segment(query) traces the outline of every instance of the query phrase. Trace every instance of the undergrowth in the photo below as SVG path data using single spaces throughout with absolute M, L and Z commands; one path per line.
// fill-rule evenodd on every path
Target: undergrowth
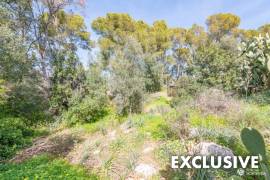
M 73 166 L 67 163 L 65 160 L 61 159 L 54 159 L 51 157 L 47 155 L 42 155 L 33 158 L 27 161 L 20 164 L 5 164 L 0 165 L 0 179 L 5 180 L 10 180 L 25 179 L 23 180 L 38 179 L 45 180 L 49 179 L 60 180 L 64 179 L 71 180 L 75 179 L 86 180 L 97 180 L 98 176 L 87 173 L 87 171 L 86 170 L 82 168 L 77 166 Z

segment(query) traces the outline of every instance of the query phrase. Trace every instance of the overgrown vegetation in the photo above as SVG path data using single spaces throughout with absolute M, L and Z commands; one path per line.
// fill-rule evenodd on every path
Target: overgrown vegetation
M 110 13 L 91 22 L 92 28 L 98 36 L 98 42 L 91 41 L 84 17 L 66 9 L 83 6 L 85 1 L 19 0 L 1 0 L 0 6 L 0 162 L 5 163 L 0 165 L 1 179 L 83 179 L 96 178 L 79 167 L 74 167 L 65 161 L 54 157 L 65 156 L 69 161 L 83 165 L 96 172 L 103 178 L 122 179 L 132 176 L 139 178 L 135 172 L 138 164 L 148 160 L 156 167 L 154 176 L 170 179 L 202 177 L 211 178 L 227 178 L 236 173 L 219 170 L 215 173 L 191 170 L 176 172 L 166 168 L 170 155 L 189 154 L 193 147 L 200 142 L 212 142 L 228 148 L 236 155 L 247 155 L 248 151 L 244 147 L 240 138 L 241 129 L 251 126 L 259 130 L 266 140 L 265 154 L 269 153 L 270 136 L 269 129 L 270 96 L 269 92 L 270 82 L 270 25 L 264 25 L 255 30 L 240 29 L 241 20 L 238 16 L 228 13 L 214 14 L 206 19 L 207 30 L 196 24 L 189 28 L 170 28 L 164 20 L 159 20 L 150 25 L 141 20 L 136 20 L 127 14 Z M 51 134 L 35 141 L 30 153 L 25 149 L 27 159 L 35 154 L 40 155 L 20 164 L 12 164 L 8 163 L 22 149 L 31 146 L 33 139 L 40 135 L 37 130 L 41 127 L 49 129 Z M 85 68 L 79 58 L 81 50 L 91 52 L 95 44 L 98 49 L 97 54 Z M 56 136 L 55 134 L 63 131 L 66 138 Z M 41 155 L 44 151 L 52 155 Z M 148 143 L 152 147 L 145 147 Z M 74 159 L 74 154 L 79 156 Z
M 98 179 L 98 177 L 94 175 L 87 173 L 85 169 L 79 167 L 75 167 L 68 164 L 65 160 L 59 159 L 53 159 L 52 157 L 45 155 L 41 155 L 43 156 L 38 156 L 31 159 L 21 164 L 10 164 L 0 165 L 0 178 L 5 180 L 12 179 L 47 179 L 60 179 L 58 180 L 65 179 L 86 179 L 84 180 L 91 179 Z

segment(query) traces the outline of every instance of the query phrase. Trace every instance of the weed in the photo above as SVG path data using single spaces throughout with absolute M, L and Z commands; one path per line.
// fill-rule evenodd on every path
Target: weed
M 113 152 L 117 152 L 122 148 L 124 147 L 126 143 L 124 138 L 120 137 L 118 138 L 111 143 L 110 147 Z
M 60 159 L 54 159 L 51 157 L 46 155 L 42 155 L 33 158 L 20 164 L 8 164 L 0 165 L 0 179 L 7 179 L 5 180 L 12 179 L 42 179 L 40 180 L 53 179 L 58 180 L 65 179 L 69 180 L 76 179 L 80 179 L 84 180 L 91 179 L 97 179 L 99 178 L 95 175 L 88 174 L 84 169 L 77 166 L 73 166 L 69 164 L 64 160 Z

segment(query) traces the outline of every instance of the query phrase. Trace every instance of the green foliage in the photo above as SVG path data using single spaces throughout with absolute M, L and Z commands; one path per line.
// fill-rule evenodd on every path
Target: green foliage
M 30 130 L 25 124 L 23 119 L 19 118 L 15 118 L 9 117 L 11 118 L 5 117 L 7 118 L 1 118 L 0 121 L 0 161 L 10 157 L 19 149 L 30 143 L 30 141 L 29 137 L 33 135 L 33 131 Z
M 81 63 L 80 63 L 78 58 L 74 52 L 68 51 L 64 51 L 62 52 L 58 52 L 55 57 L 55 59 L 53 63 L 53 73 L 54 71 L 51 81 L 52 81 L 51 98 L 50 96 L 51 102 L 51 107 L 55 112 L 55 114 L 59 115 L 63 110 L 67 110 L 69 108 L 72 95 L 75 90 L 79 90 L 82 86 L 84 82 L 85 77 L 85 73 Z
M 78 102 L 69 108 L 69 110 L 63 114 L 62 119 L 69 125 L 73 125 L 79 123 L 87 123 L 94 122 L 107 114 L 106 105 L 106 99 L 98 97 L 94 97 L 88 96 L 84 98 L 83 97 L 82 101 Z
M 192 75 L 196 77 L 198 82 L 204 85 L 212 87 L 215 86 L 220 86 L 227 90 L 235 89 L 238 82 L 239 68 L 239 64 L 237 56 L 234 52 L 231 52 L 222 48 L 217 44 L 211 42 L 211 44 L 204 46 L 198 48 L 193 59 L 190 67 L 190 71 Z
M 162 112 L 159 112 L 163 110 L 165 111 L 169 109 L 170 109 L 170 104 L 168 103 L 170 103 L 165 97 L 161 97 L 155 98 L 153 101 L 151 98 L 151 96 L 148 101 L 144 104 L 144 111 L 156 113 L 161 113 L 162 115 Z
M 103 117 L 107 114 L 107 105 L 108 101 L 106 93 L 106 84 L 104 77 L 101 76 L 101 71 L 97 65 L 93 64 L 88 71 L 86 75 L 86 80 L 85 80 L 82 88 L 77 90 L 72 93 L 72 98 L 69 99 L 69 106 L 68 110 L 64 112 L 61 118 L 69 125 L 73 125 L 79 123 L 93 122 Z
M 249 152 L 253 155 L 257 155 L 261 156 L 263 161 L 266 161 L 266 155 L 265 144 L 262 136 L 256 129 L 248 128 L 244 128 L 241 132 L 241 138 L 243 143 Z
M 255 129 L 251 128 L 243 128 L 241 132 L 241 137 L 242 141 L 246 148 L 250 153 L 250 154 L 260 156 L 261 160 L 261 164 L 260 164 L 262 169 L 265 173 L 265 175 L 266 179 L 270 179 L 270 170 L 268 164 L 268 160 L 266 154 L 266 149 L 264 140 L 260 132 Z
M 211 115 L 203 116 L 199 113 L 193 112 L 195 113 L 190 114 L 190 122 L 192 126 L 198 127 L 212 128 L 214 129 L 216 127 L 225 127 L 227 123 L 227 122 L 224 118 L 216 116 L 217 115 Z
M 170 160 L 168 157 L 174 156 L 178 156 L 183 155 L 187 153 L 184 145 L 179 142 L 181 141 L 177 140 L 170 140 L 168 141 L 167 141 L 163 144 L 162 144 L 158 150 L 157 155 L 160 160 L 161 161 L 165 163 L 169 163 L 169 159 Z
M 157 63 L 152 59 L 147 59 L 149 60 L 145 60 L 145 73 L 144 71 L 145 77 L 145 88 L 147 92 L 156 92 L 161 90 L 162 83 L 161 80 L 161 75 L 160 71 L 162 68 L 162 66 L 158 63 Z
M 26 75 L 28 75 L 32 65 L 32 61 L 31 59 L 27 59 L 26 52 L 26 48 L 24 44 L 23 39 L 17 35 L 15 31 L 14 31 L 9 27 L 1 24 L 0 27 L 0 31 L 2 32 L 0 36 L 0 54 L 1 52 L 0 61 L 0 69 L 1 67 L 0 75 L 0 79 L 2 79 L 15 82 L 20 80 Z
M 105 116 L 101 118 L 96 121 L 91 123 L 79 124 L 78 125 L 73 127 L 74 131 L 84 132 L 87 133 L 92 133 L 90 134 L 97 132 L 97 131 L 101 131 L 104 136 L 107 132 L 107 128 L 118 125 L 123 121 L 124 117 L 121 116 L 121 117 L 117 115 L 117 114 L 114 110 L 110 109 L 107 109 L 107 112 Z
M 258 31 L 262 34 L 267 34 L 268 33 L 269 35 L 270 31 L 270 24 L 266 24 L 261 26 L 258 28 Z
M 245 106 L 243 109 L 243 113 L 240 113 L 236 120 L 234 120 L 235 124 L 241 128 L 241 129 L 245 127 L 250 126 L 255 127 L 259 129 L 264 129 L 268 126 L 270 122 L 268 116 L 269 118 L 269 106 L 260 106 L 253 104 L 249 104 Z
M 270 38 L 268 34 L 264 35 L 266 36 L 259 36 L 254 38 L 247 42 L 243 42 L 240 48 L 243 58 L 241 65 L 241 73 L 242 73 L 241 77 L 241 81 L 239 85 L 239 86 L 246 94 L 247 95 L 252 92 L 260 91 L 264 89 L 269 88 L 270 84 L 269 72 L 270 68 L 270 63 L 269 59 L 270 55 Z
M 40 123 L 51 120 L 50 114 L 48 112 L 49 107 L 49 103 L 47 99 L 45 98 L 42 90 L 40 90 L 40 87 L 36 85 L 38 82 L 32 79 L 25 79 L 23 82 L 15 84 L 10 90 L 8 93 L 8 96 L 6 104 L 8 113 L 16 117 L 22 117 L 25 119 L 25 123 L 28 125 L 36 125 Z
M 167 123 L 166 122 L 161 116 L 151 115 L 138 115 L 140 116 L 135 116 L 132 122 L 139 130 L 140 133 L 144 134 L 149 135 L 154 139 L 168 139 L 173 137 L 173 134 L 169 128 Z
M 266 105 L 270 104 L 270 92 L 269 90 L 265 90 L 267 91 L 264 91 L 256 93 L 250 95 L 247 100 L 249 101 L 247 102 L 251 102 L 261 105 Z
M 55 12 L 54 16 L 48 12 L 42 13 L 40 19 L 39 18 L 40 33 L 45 34 L 46 34 L 50 37 L 61 40 L 61 43 L 67 43 L 66 40 L 68 39 L 70 40 L 69 45 L 64 48 L 71 47 L 74 45 L 73 48 L 78 49 L 75 46 L 79 46 L 83 48 L 88 48 L 91 44 L 90 37 L 90 33 L 86 31 L 86 26 L 83 17 L 77 14 L 70 14 L 61 9 L 60 9 Z M 59 39 L 59 36 L 63 36 L 61 37 Z M 51 22 L 54 21 L 53 23 Z
M 5 81 L 1 79 L 0 80 L 0 105 L 4 103 L 6 101 L 7 97 L 7 95 L 6 95 L 8 90 L 7 89 L 6 84 L 5 86 Z
M 172 104 L 175 106 L 183 101 L 188 101 L 186 100 L 191 99 L 194 97 L 200 92 L 204 89 L 203 85 L 199 83 L 198 83 L 196 79 L 188 76 L 185 76 L 178 79 L 175 84 L 175 89 L 172 90 L 175 90 L 175 94 L 173 100 L 172 99 Z
M 0 167 L 0 179 L 6 180 L 21 179 L 39 179 L 43 180 L 50 179 L 55 179 L 57 180 L 66 179 L 70 180 L 75 179 L 90 180 L 88 179 L 95 180 L 100 179 L 95 175 L 88 174 L 85 170 L 79 167 L 70 165 L 64 160 L 58 159 L 54 159 L 51 157 L 44 155 L 40 156 L 38 156 L 20 164 L 1 164 Z
M 107 66 L 116 54 L 115 49 L 121 48 L 119 49 L 125 48 L 126 40 L 132 37 L 141 47 L 141 53 L 146 57 L 142 57 L 144 64 L 145 71 L 143 72 L 145 79 L 145 87 L 148 92 L 153 92 L 157 91 L 161 89 L 162 80 L 161 78 L 163 66 L 162 63 L 165 63 L 167 57 L 166 52 L 169 48 L 171 44 L 170 37 L 171 32 L 167 25 L 165 21 L 155 21 L 152 27 L 142 21 L 136 21 L 126 14 L 109 13 L 104 17 L 100 17 L 93 21 L 92 27 L 101 37 L 99 40 L 99 44 L 101 51 L 102 58 L 105 62 L 104 64 Z
M 111 70 L 110 68 L 111 73 L 109 79 L 109 87 L 115 104 L 117 108 L 118 113 L 121 114 L 132 113 L 136 113 L 141 112 L 142 108 L 142 102 L 144 94 L 144 77 L 142 77 L 142 73 L 144 73 L 142 57 L 142 53 L 140 45 L 133 39 L 127 39 L 126 45 L 123 50 L 117 51 L 116 57 L 112 59 Z
M 206 23 L 208 27 L 210 34 L 213 38 L 218 40 L 223 36 L 230 33 L 233 33 L 233 29 L 234 30 L 238 27 L 240 23 L 240 19 L 238 16 L 228 13 L 222 13 L 218 14 L 212 15 L 208 17 Z

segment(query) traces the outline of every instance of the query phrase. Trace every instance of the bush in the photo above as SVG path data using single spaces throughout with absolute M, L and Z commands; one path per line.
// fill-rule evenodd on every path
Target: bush
M 195 101 L 195 104 L 198 109 L 204 113 L 209 114 L 223 115 L 227 113 L 232 111 L 234 112 L 238 112 L 241 108 L 241 102 L 234 99 L 227 93 L 227 95 L 224 91 L 212 88 L 212 89 L 205 90 L 205 91 L 199 94 Z
M 93 122 L 106 115 L 107 114 L 106 105 L 107 100 L 103 98 L 105 97 L 100 97 L 96 96 L 92 97 L 91 96 L 87 96 L 81 101 L 69 108 L 69 110 L 65 112 L 64 113 L 61 118 L 69 125 L 73 125 L 79 123 L 88 123 Z
M 187 77 L 182 77 L 176 81 L 176 84 L 175 95 L 172 101 L 172 103 L 174 106 L 179 104 L 181 102 L 191 99 L 204 89 L 204 87 L 202 84 L 198 83 L 196 79 L 191 77 L 185 76 Z
M 44 97 L 44 92 L 36 85 L 34 84 L 37 82 L 32 82 L 32 80 L 25 80 L 21 83 L 15 84 L 11 89 L 8 95 L 7 103 L 6 104 L 8 113 L 13 115 L 13 116 L 26 118 L 25 119 L 25 123 L 29 125 L 34 125 L 41 122 L 47 121 L 50 117 L 48 110 L 49 108 L 49 104 L 48 100 Z
M 107 89 L 105 78 L 100 74 L 102 73 L 98 64 L 92 64 L 86 75 L 86 79 L 84 83 L 84 87 L 78 91 L 74 91 L 71 98 L 69 100 L 70 105 L 67 111 L 63 112 L 61 119 L 65 121 L 68 125 L 72 125 L 78 123 L 93 122 L 107 114 L 107 108 L 108 98 L 106 93 Z
M 29 137 L 31 136 L 33 132 L 29 129 L 26 126 L 23 120 L 19 118 L 3 118 L 1 119 L 0 120 L 0 161 L 10 157 L 10 156 L 14 154 L 16 150 L 30 143 Z
M 262 105 L 266 105 L 270 104 L 270 91 L 268 90 L 264 91 L 261 91 L 263 92 L 253 94 L 248 97 L 248 101 L 251 102 L 258 103 L 256 104 Z

